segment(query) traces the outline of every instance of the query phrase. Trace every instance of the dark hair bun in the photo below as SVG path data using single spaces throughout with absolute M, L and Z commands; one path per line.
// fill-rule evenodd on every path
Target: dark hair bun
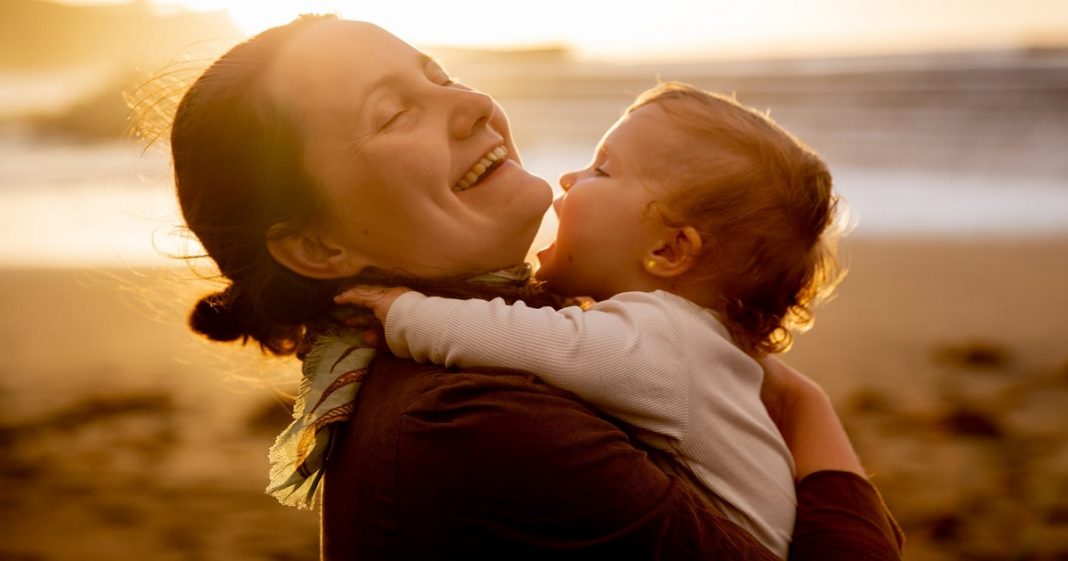
M 232 341 L 249 336 L 241 324 L 239 315 L 234 308 L 233 301 L 231 297 L 231 287 L 223 291 L 207 295 L 200 299 L 191 313 L 189 319 L 189 325 L 195 331 L 215 341 Z

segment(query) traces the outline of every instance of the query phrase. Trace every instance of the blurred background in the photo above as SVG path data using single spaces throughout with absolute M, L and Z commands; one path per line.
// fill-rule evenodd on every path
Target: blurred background
M 181 229 L 164 141 L 152 127 L 138 134 L 130 113 L 167 116 L 166 98 L 234 42 L 304 12 L 327 12 L 373 21 L 440 58 L 456 77 L 495 96 L 508 111 L 527 167 L 551 179 L 587 163 L 597 139 L 636 95 L 660 80 L 680 80 L 737 96 L 742 103 L 763 110 L 820 152 L 830 165 L 853 227 L 841 250 L 850 271 L 838 294 L 785 358 L 826 386 L 878 487 L 908 535 L 907 560 L 1068 560 L 1068 164 L 1068 6 L 1055 0 L 728 2 L 426 2 L 229 2 L 222 0 L 75 2 L 1 0 L 0 10 L 0 318 L 0 560 L 121 559 L 315 559 L 318 554 L 317 515 L 283 508 L 266 496 L 266 449 L 286 423 L 299 365 L 291 360 L 264 358 L 255 350 L 207 343 L 187 332 L 184 319 L 199 295 L 215 288 L 210 263 L 179 258 L 200 250 Z M 556 228 L 549 216 L 543 229 L 542 244 Z

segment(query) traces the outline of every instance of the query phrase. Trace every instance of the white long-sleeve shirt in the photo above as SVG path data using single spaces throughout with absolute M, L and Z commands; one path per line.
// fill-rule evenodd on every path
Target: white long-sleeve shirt
M 416 292 L 405 293 L 394 302 L 385 321 L 386 341 L 395 356 L 449 366 L 492 366 L 531 371 L 550 384 L 574 393 L 607 414 L 639 429 L 638 437 L 652 446 L 672 453 L 708 491 L 705 496 L 777 554 L 785 559 L 796 512 L 792 456 L 759 398 L 763 372 L 758 362 L 734 345 L 726 329 L 711 311 L 666 291 L 623 293 L 588 308 L 529 308 L 521 302 L 509 306 L 502 300 L 462 300 L 428 297 Z

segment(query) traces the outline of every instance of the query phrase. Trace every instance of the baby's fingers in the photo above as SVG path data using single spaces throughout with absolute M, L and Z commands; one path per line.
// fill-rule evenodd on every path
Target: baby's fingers
M 404 287 L 386 287 L 367 285 L 357 285 L 335 296 L 335 304 L 350 304 L 371 309 L 378 320 L 384 322 L 394 301 L 402 294 L 411 290 Z
M 371 285 L 356 285 L 335 296 L 334 301 L 338 304 L 350 304 L 359 306 L 370 307 L 386 295 L 388 288 Z

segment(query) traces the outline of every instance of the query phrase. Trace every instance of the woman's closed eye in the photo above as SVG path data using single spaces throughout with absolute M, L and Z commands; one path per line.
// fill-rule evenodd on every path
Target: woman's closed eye
M 388 118 L 377 127 L 377 131 L 385 131 L 393 127 L 408 113 L 408 109 L 400 109 L 391 114 Z
M 464 89 L 471 89 L 462 83 L 453 79 L 440 65 L 431 59 L 427 59 L 426 66 L 423 70 L 427 80 L 436 85 L 444 87 L 456 87 Z M 404 108 L 400 108 L 387 113 L 388 116 L 381 120 L 379 124 L 375 127 L 376 132 L 383 132 L 393 128 L 403 121 L 410 112 L 410 109 Z
M 593 170 L 594 175 L 600 177 L 609 177 L 609 174 L 601 167 L 594 167 Z

